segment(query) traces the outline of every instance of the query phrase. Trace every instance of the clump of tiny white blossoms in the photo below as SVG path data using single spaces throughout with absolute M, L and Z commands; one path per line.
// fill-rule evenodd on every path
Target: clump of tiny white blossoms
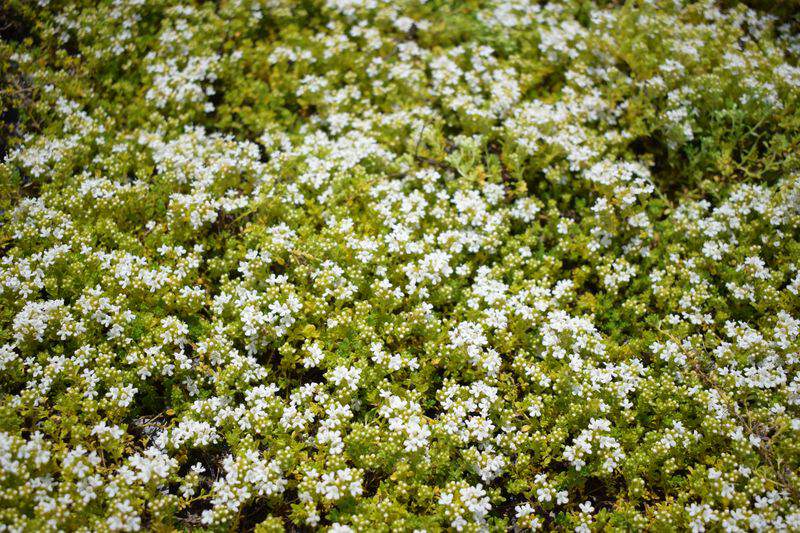
M 147 530 L 508 531 L 800 531 L 800 26 L 792 4 L 645 1 L 634 3 L 510 0 L 468 2 L 355 0 L 187 2 L 39 0 L 0 7 L 0 435 L 0 528 L 12 531 Z

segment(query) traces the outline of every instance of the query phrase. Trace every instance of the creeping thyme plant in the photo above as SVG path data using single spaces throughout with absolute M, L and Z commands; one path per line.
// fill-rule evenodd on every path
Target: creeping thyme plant
M 0 128 L 0 531 L 101 531 L 170 530 L 487 531 L 540 529 L 566 531 L 800 531 L 800 20 L 800 6 L 669 1 L 401 0 L 6 0 L 0 8 Z

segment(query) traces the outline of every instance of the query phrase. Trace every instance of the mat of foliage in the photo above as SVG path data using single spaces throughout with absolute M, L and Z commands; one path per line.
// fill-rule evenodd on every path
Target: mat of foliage
M 789 3 L 767 12 L 741 5 L 661 1 L 597 4 L 587 1 L 312 0 L 112 1 L 9 0 L 1 10 L 0 319 L 0 530 L 16 531 L 208 530 L 459 531 L 507 530 L 800 531 L 800 26 Z

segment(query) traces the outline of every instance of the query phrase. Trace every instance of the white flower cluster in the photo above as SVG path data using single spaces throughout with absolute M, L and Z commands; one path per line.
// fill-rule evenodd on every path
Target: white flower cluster
M 0 133 L 0 413 L 0 531 L 274 530 L 312 528 L 333 531 L 501 531 L 505 530 L 800 531 L 800 159 L 800 37 L 789 7 L 679 2 L 613 3 L 517 0 L 482 0 L 468 3 L 366 0 L 183 2 L 41 0 L 2 7 L 0 66 L 5 82 Z

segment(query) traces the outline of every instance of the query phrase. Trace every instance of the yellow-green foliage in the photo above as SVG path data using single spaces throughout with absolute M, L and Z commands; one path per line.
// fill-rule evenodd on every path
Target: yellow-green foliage
M 792 3 L 649 2 L 384 0 L 8 0 L 0 10 L 0 151 L 0 529 L 14 531 L 204 530 L 463 531 L 534 529 L 581 531 L 800 531 L 800 34 Z

